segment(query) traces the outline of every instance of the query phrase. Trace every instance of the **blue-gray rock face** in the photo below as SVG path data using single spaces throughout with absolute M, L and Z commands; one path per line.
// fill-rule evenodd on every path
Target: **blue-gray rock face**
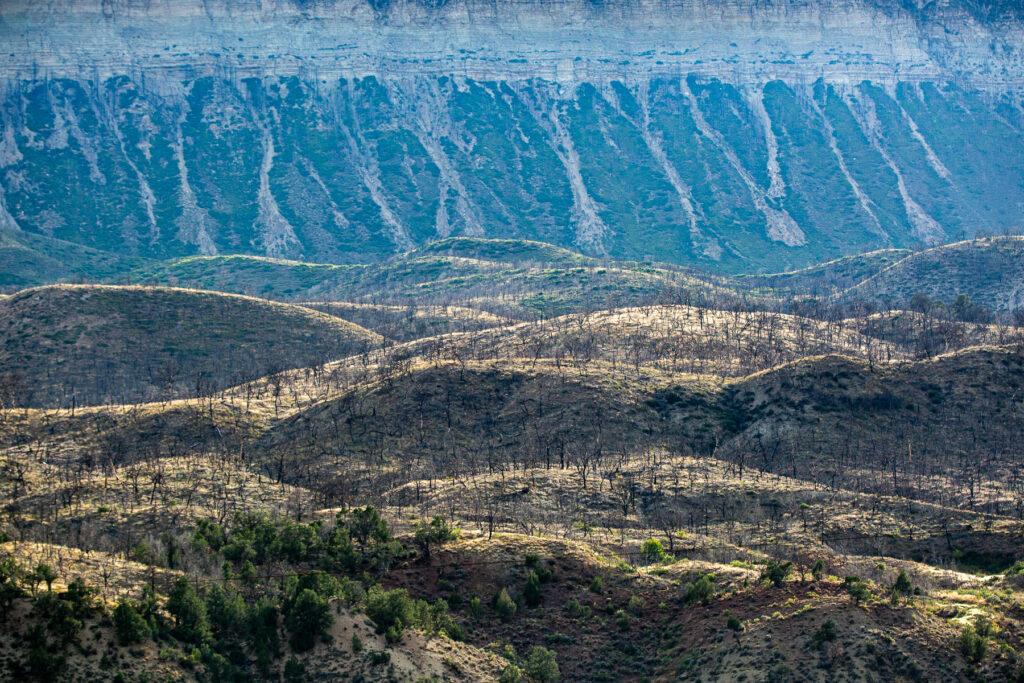
M 882 246 L 929 243 L 1020 226 L 1024 197 L 1024 25 L 1016 2 L 864 0 L 636 0 L 631 2 L 454 0 L 425 2 L 180 0 L 38 2 L 7 0 L 0 13 L 0 229 L 30 231 L 98 248 L 152 257 L 202 253 L 248 253 L 337 262 L 377 259 L 424 241 L 454 234 L 540 239 L 597 254 L 668 260 L 730 271 L 780 268 Z

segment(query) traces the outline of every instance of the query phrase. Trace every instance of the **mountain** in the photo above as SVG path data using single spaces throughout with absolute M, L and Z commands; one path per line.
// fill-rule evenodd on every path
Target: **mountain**
M 482 0 L 343 0 L 297 1 L 188 0 L 171 4 L 81 0 L 47 3 L 13 0 L 0 6 L 0 81 L 0 226 L 130 256 L 157 258 L 237 253 L 336 264 L 374 261 L 446 236 L 524 238 L 581 250 L 588 255 L 675 262 L 726 272 L 779 272 L 870 249 L 918 246 L 1018 228 L 1024 194 L 1023 23 L 1018 3 L 963 0 L 921 3 L 904 0 L 707 0 L 638 0 L 493 3 Z
M 0 355 L 2 359 L 5 402 L 26 406 L 60 406 L 136 402 L 202 394 L 277 371 L 319 363 L 367 350 L 380 341 L 379 336 L 349 322 L 304 308 L 233 295 L 166 288 L 91 286 L 53 286 L 22 291 L 0 302 Z

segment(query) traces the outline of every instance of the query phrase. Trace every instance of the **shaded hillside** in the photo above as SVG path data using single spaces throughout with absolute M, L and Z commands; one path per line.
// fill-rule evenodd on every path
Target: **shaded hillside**
M 552 246 L 525 240 L 446 240 L 380 263 L 340 266 L 244 256 L 191 257 L 147 265 L 133 272 L 132 281 L 154 285 L 167 285 L 217 290 L 292 301 L 351 301 L 407 305 L 460 304 L 506 316 L 526 319 L 619 306 L 659 303 L 732 302 L 743 296 L 715 279 L 642 264 L 613 262 L 604 264 Z
M 904 249 L 884 249 L 850 256 L 814 265 L 800 270 L 764 275 L 741 275 L 734 278 L 736 283 L 742 286 L 765 287 L 773 290 L 777 293 L 828 295 L 852 286 L 907 257 L 912 251 Z
M 608 466 L 619 454 L 652 448 L 723 456 L 743 468 L 757 468 L 858 490 L 919 497 L 952 505 L 985 506 L 1008 514 L 1024 505 L 1024 494 L 1014 473 L 1022 466 L 1016 444 L 1024 430 L 1024 417 L 1015 398 L 1024 386 L 1024 355 L 1014 347 L 980 347 L 926 361 L 893 365 L 832 355 L 805 359 L 735 380 L 674 374 L 594 360 L 585 365 L 554 361 L 406 361 L 381 367 L 387 374 L 303 409 L 270 429 L 256 447 L 269 474 L 293 482 L 314 482 L 345 500 L 364 477 L 374 488 L 417 471 L 493 471 L 537 462 L 587 470 Z
M 355 325 L 308 309 L 232 295 L 178 289 L 98 286 L 57 286 L 26 290 L 0 303 L 0 346 L 2 350 L 6 399 L 17 405 L 59 405 L 133 402 L 206 393 L 279 370 L 316 364 L 366 350 L 378 342 L 381 337 Z
M 336 286 L 339 280 L 344 281 L 353 266 L 342 266 L 239 255 L 222 256 L 195 256 L 148 264 L 130 274 L 132 281 L 140 284 L 169 286 L 227 292 L 283 300 L 313 297 Z
M 139 266 L 142 260 L 30 233 L 0 230 L 0 289 L 14 289 L 63 282 L 92 282 L 125 279 L 131 270 Z
M 265 470 L 276 478 L 307 485 L 312 482 L 340 502 L 361 491 L 367 480 L 375 487 L 406 479 L 415 471 L 466 472 L 499 470 L 521 461 L 578 467 L 584 472 L 605 458 L 632 451 L 647 441 L 661 439 L 661 417 L 646 401 L 650 385 L 666 385 L 667 379 L 657 373 L 636 374 L 610 370 L 600 363 L 595 371 L 583 372 L 550 361 L 526 366 L 517 362 L 420 363 L 356 387 L 348 392 L 305 409 L 270 429 L 256 446 Z M 716 417 L 711 384 L 694 380 L 687 387 L 694 400 L 685 429 L 692 440 L 710 444 Z
M 505 319 L 486 312 L 458 306 L 403 306 L 341 302 L 305 302 L 304 306 L 348 320 L 392 340 L 406 341 L 460 332 L 470 332 L 500 326 L 509 322 Z
M 738 429 L 722 453 L 749 466 L 853 488 L 936 499 L 951 505 L 975 505 L 984 499 L 1004 514 L 1023 503 L 1018 478 L 1022 464 L 1018 442 L 1024 430 L 1024 415 L 1018 398 L 1024 386 L 1024 355 L 1020 347 L 977 347 L 914 363 L 891 366 L 873 365 L 839 355 L 805 359 L 745 378 L 731 385 L 724 396 L 730 414 L 736 418 Z
M 556 264 L 563 265 L 577 265 L 596 261 L 591 258 L 572 250 L 542 242 L 520 239 L 487 239 L 472 237 L 454 237 L 431 242 L 412 251 L 413 255 L 441 255 L 471 258 L 509 263 L 543 264 L 549 266 Z
M 953 304 L 959 295 L 967 295 L 974 303 L 1000 313 L 1010 313 L 1024 306 L 1024 237 L 1001 237 L 959 242 L 918 252 L 884 269 L 842 293 L 841 298 L 847 302 L 866 301 L 890 308 L 908 308 L 914 296 L 920 294 L 947 305 Z

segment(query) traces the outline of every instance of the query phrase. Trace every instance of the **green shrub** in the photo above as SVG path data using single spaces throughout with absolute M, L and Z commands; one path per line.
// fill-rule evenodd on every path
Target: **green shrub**
M 414 534 L 414 542 L 420 550 L 422 559 L 429 561 L 431 546 L 440 545 L 455 539 L 456 534 L 445 520 L 439 516 L 435 516 L 429 523 L 419 522 L 416 526 Z
M 596 575 L 592 580 L 589 586 L 589 589 L 592 593 L 599 594 L 603 593 L 604 589 L 604 581 L 602 576 Z
M 368 592 L 365 610 L 367 615 L 374 623 L 379 633 L 387 633 L 390 628 L 400 637 L 403 630 L 406 626 L 412 625 L 416 618 L 415 604 L 405 589 L 386 590 L 379 586 L 372 586 Z
M 630 619 L 626 611 L 622 609 L 615 610 L 614 617 L 616 622 L 620 630 L 625 631 L 630 629 Z
M 196 644 L 202 643 L 209 639 L 211 634 L 205 602 L 200 597 L 185 577 L 179 577 L 174 584 L 166 604 L 166 609 L 174 620 L 174 634 L 181 640 Z
M 293 649 L 297 652 L 307 651 L 315 645 L 317 639 L 326 633 L 333 623 L 333 618 L 328 601 L 311 589 L 306 588 L 299 593 L 288 611 L 285 621 L 290 635 L 289 641 Z
M 856 605 L 870 599 L 871 595 L 870 591 L 864 580 L 855 576 L 847 576 L 844 580 L 844 588 Z
M 496 612 L 503 621 L 509 621 L 515 616 L 518 607 L 510 595 L 506 588 L 502 588 L 496 597 L 494 603 L 494 608 Z
M 23 597 L 24 593 L 20 586 L 20 582 L 23 577 L 23 572 L 20 566 L 10 557 L 0 558 L 0 623 L 4 622 L 10 613 L 10 607 L 17 598 Z
M 893 594 L 899 596 L 910 596 L 913 592 L 914 588 L 905 570 L 901 568 L 893 584 L 892 589 Z
M 207 591 L 206 600 L 206 608 L 212 631 L 219 640 L 226 640 L 243 636 L 248 622 L 248 606 L 240 594 L 215 584 Z
M 640 615 L 642 612 L 645 605 L 644 600 L 639 596 L 632 594 L 627 604 L 627 608 L 629 612 L 635 615 Z
M 738 633 L 743 630 L 743 626 L 741 621 L 736 617 L 730 613 L 726 613 L 727 618 L 726 625 L 728 629 L 734 632 Z
M 470 614 L 475 617 L 479 617 L 482 612 L 482 602 L 478 596 L 473 596 L 470 600 L 468 605 Z
M 149 625 L 141 614 L 133 601 L 125 599 L 119 601 L 113 612 L 112 616 L 118 641 L 123 645 L 129 645 L 140 642 L 152 635 Z
M 824 561 L 821 559 L 817 559 L 812 566 L 811 571 L 812 576 L 815 581 L 821 581 L 824 576 L 826 567 Z
M 835 641 L 838 635 L 836 623 L 830 619 L 821 624 L 821 625 L 812 636 L 811 641 L 814 647 L 819 649 L 823 648 L 825 643 Z
M 538 683 L 555 683 L 561 678 L 555 654 L 551 651 L 541 646 L 535 646 L 530 650 L 522 668 L 529 678 Z
M 789 561 L 782 561 L 770 560 L 762 571 L 760 580 L 768 582 L 775 587 L 781 587 L 793 569 L 793 564 Z
M 967 625 L 962 630 L 958 641 L 960 650 L 964 657 L 970 662 L 974 664 L 980 663 L 984 659 L 987 649 L 987 639 L 979 634 L 973 626 Z
M 279 653 L 279 630 L 280 612 L 278 604 L 274 599 L 267 597 L 262 597 L 248 610 L 248 637 L 250 645 L 256 654 L 268 657 L 277 657 Z
M 659 563 L 665 561 L 668 557 L 661 543 L 658 539 L 650 538 L 643 542 L 641 549 L 641 557 L 648 563 Z
M 573 598 L 568 601 L 567 606 L 567 610 L 572 617 L 580 619 L 586 619 L 590 617 L 592 612 L 591 607 L 581 604 L 577 599 Z
M 515 664 L 509 663 L 502 671 L 499 677 L 499 683 L 521 683 L 523 680 L 523 675 L 521 669 Z
M 699 603 L 706 604 L 713 598 L 715 591 L 714 580 L 716 579 L 712 573 L 707 573 L 700 576 L 696 581 L 685 584 L 683 590 L 684 603 L 688 605 Z
M 32 582 L 32 587 L 34 592 L 36 586 L 41 582 L 46 584 L 47 592 L 52 592 L 52 583 L 58 578 L 54 569 L 49 564 L 41 563 L 34 568 L 29 577 Z
M 527 606 L 533 607 L 540 606 L 542 599 L 540 580 L 537 572 L 531 570 L 527 577 L 526 584 L 524 588 L 523 595 L 524 600 Z
M 283 673 L 284 679 L 286 683 L 300 683 L 307 680 L 307 674 L 305 665 L 292 655 L 286 662 Z

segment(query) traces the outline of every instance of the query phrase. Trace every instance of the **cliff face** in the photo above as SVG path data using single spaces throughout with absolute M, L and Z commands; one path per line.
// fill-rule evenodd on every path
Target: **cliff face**
M 827 0 L 442 1 L 130 0 L 36 2 L 9 0 L 0 7 L 0 186 L 0 227 L 33 231 L 88 245 L 151 256 L 223 252 L 252 252 L 319 260 L 348 261 L 379 257 L 434 237 L 455 234 L 529 237 L 620 256 L 660 258 L 732 270 L 782 267 L 878 246 L 931 242 L 1019 225 L 1024 200 L 1024 26 L 1016 3 L 939 0 Z
M 109 0 L 7 1 L 3 6 L 5 75 L 110 75 L 134 69 L 157 69 L 188 76 L 219 69 L 252 74 L 312 73 L 329 77 L 393 73 L 443 73 L 478 78 L 542 78 L 583 81 L 608 76 L 697 73 L 728 78 L 813 80 L 819 76 L 846 81 L 955 78 L 993 89 L 1022 84 L 1022 24 L 1013 3 L 975 3 L 968 0 L 532 0 L 505 2 L 493 0 Z

